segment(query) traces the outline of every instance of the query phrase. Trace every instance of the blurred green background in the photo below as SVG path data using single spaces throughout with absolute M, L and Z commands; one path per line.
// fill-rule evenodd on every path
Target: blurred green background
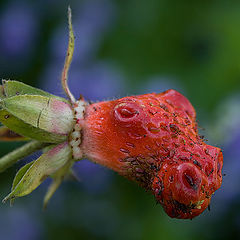
M 42 211 L 42 199 L 49 183 L 48 180 L 29 196 L 17 200 L 11 209 L 8 204 L 0 205 L 0 240 L 34 239 L 138 239 L 142 240 L 173 239 L 240 239 L 240 70 L 240 1 L 235 0 L 203 0 L 199 1 L 183 0 L 77 0 L 73 1 L 55 0 L 44 1 L 16 0 L 1 0 L 0 5 L 0 78 L 14 79 L 46 90 L 59 95 L 63 95 L 59 80 L 66 50 L 68 37 L 67 20 L 67 5 L 71 5 L 73 13 L 73 21 L 76 37 L 76 49 L 69 79 L 70 87 L 77 98 L 82 93 L 88 100 L 104 100 L 128 95 L 163 91 L 169 88 L 174 88 L 187 96 L 196 109 L 201 132 L 210 144 L 223 148 L 225 175 L 222 187 L 213 195 L 210 212 L 206 211 L 194 220 L 177 220 L 169 218 L 159 205 L 155 204 L 154 198 L 136 185 L 108 170 L 85 160 L 76 164 L 75 169 L 81 182 L 65 182 L 53 197 L 47 211 Z M 19 163 L 0 175 L 0 198 L 4 198 L 10 190 L 14 175 L 22 163 Z M 19 143 L 1 143 L 0 147 L 2 156 L 20 145 Z M 37 158 L 36 154 L 27 160 Z

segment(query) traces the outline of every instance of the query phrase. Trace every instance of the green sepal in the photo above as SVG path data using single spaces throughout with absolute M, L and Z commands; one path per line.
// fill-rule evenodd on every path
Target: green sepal
M 21 168 L 20 169 L 17 173 L 13 181 L 11 191 L 13 191 L 24 175 L 27 171 L 32 165 L 35 162 L 33 161 L 25 165 Z M 11 199 L 10 201 L 10 205 L 12 206 L 14 202 L 14 199 Z
M 5 126 L 1 126 L 0 129 L 0 141 L 26 141 L 30 140 L 30 139 L 20 135 L 14 132 L 7 127 Z
M 17 118 L 16 117 L 5 110 L 0 110 L 0 122 L 4 125 L 6 126 L 13 131 L 23 136 L 33 139 L 43 142 L 52 143 L 56 143 L 65 141 L 68 137 L 65 135 L 61 135 L 48 132 L 43 130 L 39 128 L 34 127 Z
M 5 97 L 11 97 L 19 95 L 38 95 L 53 98 L 69 103 L 69 101 L 65 99 L 54 95 L 40 89 L 36 88 L 33 87 L 18 81 L 10 80 L 2 80 L 3 94 L 4 92 Z
M 74 161 L 72 160 L 69 161 L 55 173 L 54 173 L 52 177 L 53 179 L 51 184 L 50 185 L 44 198 L 43 205 L 43 209 L 46 209 L 49 201 L 52 197 L 53 195 L 56 191 L 64 179 L 68 174 L 70 171 Z
M 48 177 L 53 174 L 66 164 L 69 159 L 71 159 L 71 149 L 66 141 L 54 147 L 34 161 L 34 163 L 29 167 L 25 173 L 23 169 L 23 175 L 20 181 L 16 180 L 17 184 L 10 194 L 3 199 L 3 202 L 6 202 L 8 200 L 13 199 L 24 196 L 31 193 L 35 189 Z
M 81 182 L 81 180 L 75 171 L 71 168 L 67 174 L 66 175 L 64 179 L 66 179 L 68 181 L 72 181 Z
M 49 133 L 52 133 L 60 136 L 61 139 L 67 136 L 71 130 L 73 126 L 74 122 L 73 117 L 73 113 L 72 109 L 70 105 L 64 102 L 59 101 L 59 100 L 43 96 L 35 95 L 20 95 L 15 97 L 6 98 L 1 101 L 1 107 L 13 115 L 18 119 L 31 126 L 45 131 Z M 2 123 L 14 131 L 23 135 L 22 133 L 18 132 L 14 129 L 8 124 Z M 55 142 L 58 142 L 58 136 L 57 138 Z M 38 139 L 32 136 L 33 139 Z
M 1 99 L 5 98 L 4 89 L 2 85 L 0 85 L 0 99 Z

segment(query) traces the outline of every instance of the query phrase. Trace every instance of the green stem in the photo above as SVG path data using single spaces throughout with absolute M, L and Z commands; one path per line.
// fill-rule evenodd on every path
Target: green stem
M 19 160 L 22 159 L 27 156 L 38 150 L 39 150 L 48 145 L 50 144 L 48 143 L 44 143 L 37 141 L 32 141 L 28 143 L 27 143 L 6 155 L 1 158 L 0 159 L 0 172 L 2 172 L 15 163 Z
M 65 60 L 62 76 L 61 80 L 62 86 L 66 94 L 72 103 L 73 103 L 76 101 L 74 97 L 70 91 L 68 85 L 67 80 L 68 82 L 68 73 L 72 60 L 74 49 L 74 36 L 72 24 L 72 18 L 71 9 L 72 8 L 68 7 L 68 14 L 69 32 L 69 39 L 67 53 Z

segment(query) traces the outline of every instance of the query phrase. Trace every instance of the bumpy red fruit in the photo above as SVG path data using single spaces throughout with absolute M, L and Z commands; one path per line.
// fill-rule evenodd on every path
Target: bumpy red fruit
M 83 137 L 81 146 L 83 154 L 90 159 L 98 163 L 106 166 L 116 171 L 131 180 L 134 180 L 147 190 L 151 191 L 154 195 L 157 201 L 161 204 L 168 215 L 175 218 L 192 218 L 203 212 L 209 204 L 212 195 L 220 186 L 222 181 L 222 177 L 221 173 L 223 161 L 222 153 L 219 148 L 208 145 L 198 136 L 195 111 L 190 102 L 182 95 L 174 90 L 169 90 L 160 94 L 155 93 L 122 98 L 117 100 L 95 103 L 87 106 L 84 120 L 80 121 Z

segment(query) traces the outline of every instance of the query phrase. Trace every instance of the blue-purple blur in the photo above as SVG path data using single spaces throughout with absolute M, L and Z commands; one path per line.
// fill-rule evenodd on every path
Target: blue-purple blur
M 0 239 L 9 240 L 27 239 L 31 240 L 44 239 L 107 239 L 111 240 L 134 239 L 146 240 L 169 239 L 240 239 L 240 77 L 240 1 L 221 0 L 217 1 L 159 0 L 130 0 L 126 1 L 114 0 L 29 1 L 3 0 L 0 4 L 0 77 L 18 80 L 43 89 L 55 94 L 63 96 L 60 80 L 68 39 L 67 16 L 67 5 L 71 5 L 73 13 L 73 21 L 76 38 L 76 47 L 69 77 L 69 86 L 77 99 L 81 94 L 87 99 L 94 101 L 113 99 L 128 95 L 163 91 L 169 88 L 174 88 L 188 97 L 196 109 L 199 122 L 200 130 L 210 144 L 221 147 L 224 155 L 223 185 L 213 196 L 210 209 L 192 221 L 187 221 L 170 219 L 149 193 L 109 170 L 85 160 L 75 163 L 74 170 L 80 182 L 66 181 L 55 194 L 50 203 L 47 211 L 43 212 L 41 202 L 47 187 L 48 181 L 27 197 L 18 199 L 12 209 L 7 205 L 0 205 Z M 0 197 L 3 198 L 9 192 L 14 174 L 21 164 L 16 165 L 0 175 Z M 9 144 L 1 143 L 1 156 L 20 145 L 19 143 Z

